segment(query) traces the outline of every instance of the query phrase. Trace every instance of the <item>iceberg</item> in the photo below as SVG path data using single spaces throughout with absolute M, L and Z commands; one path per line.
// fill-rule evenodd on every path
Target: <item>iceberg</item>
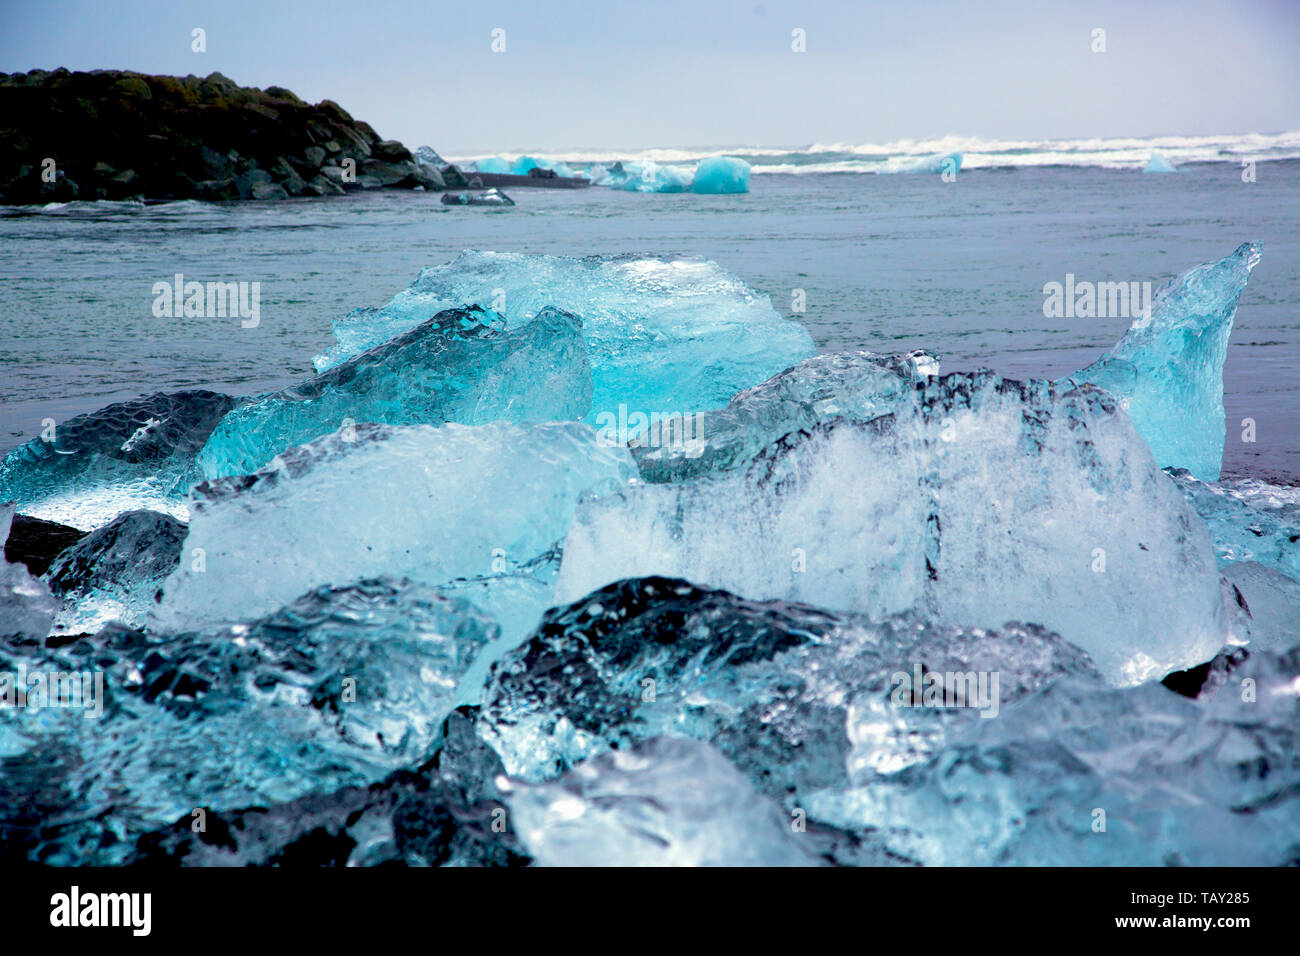
M 510 162 L 499 156 L 495 156 L 478 160 L 471 164 L 471 168 L 477 172 L 497 174 L 508 174 L 512 173 L 512 166 Z
M 716 156 L 701 160 L 696 168 L 691 186 L 693 192 L 701 194 L 718 194 L 745 193 L 749 191 L 750 163 L 736 157 Z
M 194 480 L 194 459 L 217 424 L 240 400 L 204 389 L 169 393 L 160 392 L 131 401 L 113 404 L 55 425 L 48 441 L 41 436 L 10 452 L 0 464 L 0 501 L 14 502 L 21 513 L 87 530 L 102 526 L 126 511 L 149 508 L 185 518 L 184 496 Z
M 507 781 L 504 791 L 519 837 L 539 866 L 818 866 L 808 839 L 801 845 L 788 817 L 770 800 L 756 793 L 747 780 L 707 743 L 675 738 L 654 738 L 624 752 L 606 754 L 580 766 L 559 781 L 537 784 Z
M 194 488 L 184 561 L 163 584 L 163 597 L 150 622 L 161 631 L 270 612 L 315 586 L 388 575 L 440 586 L 461 579 L 524 571 L 563 539 L 579 496 L 613 490 L 636 477 L 635 465 L 626 449 L 607 445 L 587 426 L 575 423 L 513 424 L 498 422 L 486 425 L 400 426 L 360 424 L 282 453 L 254 474 L 205 482 Z
M 1156 294 L 1147 315 L 1139 317 L 1107 356 L 1063 380 L 1073 385 L 1094 384 L 1117 397 L 1150 447 L 1160 467 L 1183 467 L 1202 480 L 1216 480 L 1220 474 L 1226 433 L 1222 369 L 1239 299 L 1261 254 L 1259 243 L 1249 242 L 1218 262 L 1199 265 L 1172 280 Z
M 480 193 L 462 192 L 443 192 L 441 199 L 442 205 L 473 205 L 507 207 L 515 206 L 514 200 L 496 188 L 490 188 Z
M 1143 170 L 1144 173 L 1172 173 L 1177 171 L 1173 164 L 1165 157 L 1158 153 L 1152 153 L 1146 165 Z
M 314 360 L 319 371 L 327 370 L 408 330 L 439 310 L 474 304 L 499 311 L 512 331 L 531 323 L 548 306 L 581 316 L 591 364 L 594 390 L 588 421 L 603 412 L 684 413 L 722 407 L 738 392 L 817 354 L 810 334 L 801 324 L 778 316 L 769 299 L 753 291 L 737 277 L 708 260 L 631 255 L 581 258 L 467 251 L 448 264 L 423 269 L 414 283 L 381 308 L 355 311 L 333 325 L 339 344 Z
M 750 601 L 727 592 L 701 589 L 681 580 L 649 578 L 619 581 L 566 606 L 550 610 L 531 640 L 505 655 L 493 668 L 479 714 L 479 734 L 501 755 L 506 771 L 525 781 L 544 781 L 611 750 L 622 751 L 656 735 L 677 735 L 710 742 L 765 793 L 784 801 L 924 761 L 969 722 L 996 717 L 1001 708 L 1067 676 L 1098 676 L 1084 652 L 1038 627 L 1011 625 L 995 630 L 934 625 L 911 615 L 876 621 L 792 603 Z M 925 706 L 900 697 L 901 684 L 919 673 L 976 675 L 960 707 Z
M 926 379 L 916 402 L 865 424 L 840 419 L 793 433 L 770 445 L 743 469 L 678 484 L 640 484 L 580 505 L 564 546 L 556 599 L 569 602 L 618 579 L 658 575 L 731 591 L 752 599 L 797 601 L 879 617 L 916 609 L 943 623 L 995 627 L 1012 620 L 1038 623 L 1087 650 L 1108 680 L 1121 685 L 1141 683 L 1208 660 L 1226 643 L 1243 639 L 1237 615 L 1225 601 L 1208 532 L 1110 396 L 1095 387 L 1065 391 L 1045 382 L 1019 383 L 978 372 Z
M 924 865 L 1282 866 L 1291 862 L 1300 835 L 1300 763 L 1293 757 L 1300 732 L 1295 681 L 1300 671 L 1300 656 L 1295 649 L 1284 654 L 1255 655 L 1207 700 L 1188 700 L 1157 684 L 1115 690 L 1084 679 L 1061 680 L 1005 710 L 998 720 L 978 721 L 926 763 L 843 790 L 829 788 L 807 797 L 809 818 L 850 830 L 911 862 Z
M 653 161 L 647 161 L 643 163 L 629 163 L 624 166 L 625 173 L 623 178 L 610 181 L 609 185 L 618 190 L 646 193 L 679 193 L 689 191 L 692 186 L 692 174 L 678 167 L 660 164 Z
M 62 602 L 52 631 L 65 634 L 92 633 L 114 620 L 135 627 L 142 626 L 161 584 L 181 560 L 181 548 L 187 532 L 187 525 L 166 514 L 144 510 L 127 512 L 60 553 L 42 579 Z
M 963 152 L 955 151 L 950 153 L 931 156 L 902 166 L 892 171 L 900 173 L 929 174 L 944 174 L 955 177 L 960 171 L 963 160 Z
M 473 735 L 471 719 L 456 710 L 444 722 L 435 757 L 415 771 L 398 770 L 370 787 L 351 787 L 325 794 L 309 794 L 285 803 L 208 813 L 207 832 L 195 833 L 188 815 L 167 827 L 140 835 L 125 865 L 248 866 L 300 865 L 371 866 L 386 864 L 417 866 L 522 866 L 531 861 L 516 838 L 495 781 L 502 773 L 499 758 Z M 48 843 L 36 852 L 48 852 Z
M 1226 478 L 1219 482 L 1201 481 L 1185 469 L 1168 469 L 1168 473 L 1209 528 L 1220 566 L 1225 568 L 1235 562 L 1250 561 L 1261 563 L 1293 578 L 1300 579 L 1300 489 L 1273 485 L 1251 478 Z
M 197 467 L 205 479 L 248 474 L 282 452 L 332 431 L 354 429 L 356 421 L 390 424 L 477 424 L 501 420 L 528 421 L 577 419 L 586 414 L 592 397 L 591 371 L 578 317 L 544 307 L 532 322 L 514 331 L 504 331 L 499 315 L 473 306 L 443 311 L 414 328 L 307 381 L 248 402 L 232 411 L 217 425 L 197 459 Z
M 938 372 L 938 359 L 928 353 L 914 352 L 898 356 L 883 356 L 864 351 L 823 354 L 806 360 L 737 395 L 722 409 L 698 413 L 680 422 L 661 422 L 631 436 L 630 446 L 643 480 L 651 482 L 681 481 L 745 465 L 766 446 L 788 434 L 839 417 L 865 422 L 892 411 L 901 402 L 911 402 L 917 385 Z
M 130 849 L 120 838 L 183 820 L 188 827 L 197 808 L 210 813 L 282 802 L 352 786 L 366 786 L 403 767 L 424 761 L 436 748 L 438 734 L 458 695 L 458 684 L 476 655 L 496 636 L 496 625 L 465 602 L 448 599 L 408 581 L 382 579 L 311 591 L 275 613 L 248 624 L 153 635 L 115 625 L 63 649 L 35 651 L 5 664 L 33 671 L 77 672 L 94 663 L 106 700 L 97 720 L 73 709 L 0 708 L 0 739 L 19 739 L 42 759 L 7 767 L 7 793 L 63 791 L 80 795 L 75 808 L 60 816 L 60 828 L 72 854 L 105 854 L 101 864 Z
M 49 633 L 58 604 L 46 585 L 39 579 L 33 576 L 24 565 L 10 562 L 0 553 L 0 639 L 17 637 L 42 639 Z M 7 540 L 14 512 L 12 505 L 0 504 L 0 538 Z M 0 754 L 3 754 L 3 740 L 0 738 Z

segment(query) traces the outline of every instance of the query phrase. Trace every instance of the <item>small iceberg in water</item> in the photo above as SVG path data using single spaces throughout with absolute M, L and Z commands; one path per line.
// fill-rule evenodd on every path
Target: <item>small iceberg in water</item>
M 1170 173 L 1177 172 L 1176 168 L 1169 160 L 1159 153 L 1152 153 L 1144 169 L 1144 173 Z

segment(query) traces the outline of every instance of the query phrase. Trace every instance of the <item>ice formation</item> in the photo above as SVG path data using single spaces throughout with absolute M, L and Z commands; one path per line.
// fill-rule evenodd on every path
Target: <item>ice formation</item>
M 1217 262 L 1200 265 L 1176 277 L 1156 294 L 1147 314 L 1139 317 L 1107 356 L 1067 378 L 1068 383 L 1098 385 L 1119 398 L 1160 465 L 1186 468 L 1203 481 L 1219 478 L 1225 439 L 1222 369 L 1239 299 L 1260 256 L 1259 243 L 1243 243 L 1234 253 Z
M 736 157 L 716 156 L 701 160 L 697 166 L 691 184 L 692 192 L 706 194 L 745 193 L 749 191 L 750 163 Z
M 480 193 L 462 192 L 446 192 L 442 194 L 441 201 L 442 205 L 471 205 L 484 206 L 511 207 L 516 204 L 510 197 L 496 188 L 489 188 Z
M 21 513 L 88 530 L 104 525 L 122 512 L 145 508 L 184 516 L 183 498 L 193 480 L 193 459 L 219 421 L 239 400 L 210 391 L 197 390 L 158 394 L 111 405 L 55 425 L 51 431 L 10 452 L 0 464 L 0 501 L 14 502 Z
M 1159 153 L 1152 153 L 1146 165 L 1143 170 L 1144 173 L 1171 173 L 1177 171 L 1168 159 Z
M 33 576 L 24 565 L 7 561 L 0 553 L 0 638 L 44 638 L 50 631 L 58 604 L 46 585 L 39 579 Z M 0 541 L 8 539 L 13 512 L 13 506 L 0 504 Z
M 1064 676 L 1097 674 L 1084 652 L 1038 627 L 1012 625 L 995 630 L 942 626 L 909 615 L 878 621 L 791 603 L 750 601 L 725 591 L 701 589 L 679 579 L 647 578 L 622 580 L 548 613 L 532 638 L 496 663 L 483 696 L 479 732 L 501 756 L 507 771 L 523 780 L 547 780 L 592 757 L 665 733 L 710 741 L 768 794 L 781 798 L 897 770 L 929 758 L 966 722 L 997 717 L 1001 708 Z M 913 681 L 916 673 L 976 675 L 961 707 L 915 706 L 898 692 L 916 682 L 919 704 L 924 703 L 925 680 Z
M 569 602 L 618 578 L 662 575 L 729 590 L 753 599 L 785 599 L 879 616 L 918 608 L 947 623 L 996 627 L 1013 620 L 1040 623 L 1087 650 L 1110 681 L 1134 684 L 1208 660 L 1225 642 L 1241 638 L 1223 597 L 1208 532 L 1110 397 L 1095 388 L 1064 391 L 1044 382 L 1018 383 L 980 372 L 928 379 L 917 402 L 865 425 L 841 420 L 789 435 L 734 472 L 675 485 L 638 485 L 580 506 L 565 545 L 556 598 Z
M 1239 561 L 1254 561 L 1266 565 L 1294 578 L 1300 579 L 1300 489 L 1273 485 L 1250 478 L 1229 478 L 1217 483 L 1201 481 L 1184 469 L 1170 469 L 1169 474 L 1208 527 L 1221 565 Z
M 290 450 L 251 475 L 205 482 L 194 489 L 185 562 L 166 580 L 154 624 L 164 630 L 267 613 L 313 587 L 383 575 L 404 576 L 433 585 L 515 571 L 547 553 L 565 534 L 579 495 L 618 488 L 637 474 L 628 450 L 603 442 L 590 427 L 576 423 L 498 424 L 390 427 L 363 423 Z
M 960 171 L 963 160 L 963 153 L 958 151 L 950 153 L 932 156 L 906 164 L 893 171 L 903 173 L 944 174 L 955 177 Z
M 503 331 L 501 318 L 489 310 L 473 307 L 441 311 L 419 325 L 307 381 L 251 401 L 233 410 L 216 426 L 196 462 L 204 478 L 249 474 L 279 453 L 330 432 L 354 428 L 357 421 L 390 424 L 478 424 L 500 420 L 533 421 L 579 419 L 589 410 L 592 390 L 591 371 L 578 317 L 549 307 L 541 309 L 533 321 L 513 331 Z
M 505 799 L 514 815 L 518 835 L 538 865 L 571 866 L 808 866 L 819 863 L 794 831 L 789 817 L 768 799 L 754 792 L 752 785 L 707 743 L 676 738 L 655 738 L 625 752 L 606 754 L 582 765 L 557 782 L 536 784 L 514 782 L 505 788 Z
M 75 812 L 60 817 L 68 841 L 80 831 L 81 844 L 62 848 L 74 858 L 53 857 L 49 863 L 79 862 L 75 855 L 107 853 L 99 862 L 113 862 L 112 845 L 123 835 L 191 818 L 196 807 L 213 813 L 372 783 L 398 768 L 421 762 L 433 751 L 441 724 L 455 704 L 460 679 L 480 650 L 496 637 L 496 624 L 462 600 L 450 600 L 410 582 L 385 579 L 314 590 L 266 618 L 247 624 L 158 635 L 112 626 L 62 650 L 24 652 L 0 649 L 5 670 L 80 672 L 87 666 L 100 667 L 100 715 L 87 708 L 0 708 L 0 752 L 11 757 L 42 752 L 42 786 L 83 795 Z
M 93 532 L 59 554 L 43 578 L 63 603 L 55 621 L 55 630 L 64 633 L 94 632 L 113 619 L 131 626 L 141 626 L 164 579 L 173 572 L 181 558 L 181 549 L 187 529 L 185 524 L 166 514 L 144 510 L 125 513 L 106 526 Z
M 646 193 L 677 193 L 689 191 L 692 186 L 692 174 L 687 170 L 671 165 L 660 164 L 654 161 L 648 161 L 641 163 L 624 163 L 624 174 L 622 178 L 610 178 L 604 182 L 619 190 Z
M 863 351 L 824 354 L 806 360 L 735 396 L 724 408 L 695 415 L 674 431 L 675 423 L 660 423 L 658 429 L 638 429 L 631 442 L 642 479 L 653 482 L 679 481 L 744 465 L 763 448 L 787 434 L 839 417 L 865 422 L 894 410 L 900 402 L 911 401 L 915 386 L 938 371 L 938 358 L 922 352 L 889 357 Z
M 591 362 L 595 390 L 588 422 L 601 412 L 618 414 L 620 406 L 643 413 L 686 412 L 722 407 L 740 390 L 757 384 L 817 352 L 805 327 L 778 315 L 768 299 L 747 287 L 739 278 L 702 259 L 634 256 L 576 258 L 468 251 L 445 265 L 423 269 L 414 283 L 381 308 L 355 311 L 333 325 L 338 345 L 316 359 L 317 369 L 325 370 L 406 331 L 440 310 L 474 304 L 499 311 L 514 331 L 533 321 L 548 306 L 580 315 Z

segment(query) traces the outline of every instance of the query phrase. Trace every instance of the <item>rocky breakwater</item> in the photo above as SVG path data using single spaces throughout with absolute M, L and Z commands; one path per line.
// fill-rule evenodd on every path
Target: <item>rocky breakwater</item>
M 381 139 L 374 129 L 328 99 L 311 106 L 283 87 L 247 88 L 216 72 L 204 78 L 148 75 L 123 71 L 72 72 L 62 69 L 0 75 L 0 204 L 23 204 L 105 199 L 273 200 L 301 196 L 324 196 L 371 188 L 444 189 L 444 179 L 437 166 L 419 162 L 401 142 Z

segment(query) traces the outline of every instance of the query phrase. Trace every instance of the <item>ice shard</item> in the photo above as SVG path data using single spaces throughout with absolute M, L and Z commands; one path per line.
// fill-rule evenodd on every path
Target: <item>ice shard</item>
M 929 865 L 1093 865 L 1122 866 L 1283 865 L 1293 861 L 1300 838 L 1300 762 L 1295 755 L 1300 736 L 1296 690 L 1300 653 L 1254 655 L 1206 701 L 1186 699 L 1158 684 L 1115 690 L 1084 679 L 1062 680 L 1004 711 L 998 720 L 975 722 L 931 760 L 845 790 L 827 789 L 806 799 L 810 818 L 855 831 L 914 863 Z
M 578 258 L 467 251 L 448 264 L 422 270 L 415 282 L 381 308 L 355 311 L 333 326 L 339 344 L 315 360 L 322 371 L 408 330 L 439 310 L 473 304 L 500 311 L 512 331 L 530 324 L 548 306 L 581 316 L 595 384 L 589 421 L 598 413 L 684 413 L 722 407 L 736 394 L 817 353 L 810 335 L 801 324 L 778 316 L 769 299 L 754 292 L 739 279 L 706 259 L 629 256 Z
M 196 462 L 205 479 L 248 474 L 287 449 L 363 421 L 396 425 L 580 419 L 589 409 L 592 389 L 591 372 L 579 318 L 570 313 L 542 308 L 533 321 L 514 331 L 505 331 L 496 313 L 473 306 L 443 311 L 398 336 L 298 385 L 255 399 L 233 410 L 216 426 Z
M 267 617 L 246 624 L 155 635 L 114 625 L 68 646 L 26 652 L 0 649 L 6 668 L 77 673 L 92 667 L 101 688 L 100 710 L 0 708 L 0 743 L 10 740 L 9 753 L 39 754 L 41 758 L 8 766 L 5 792 L 30 800 L 45 792 L 77 794 L 76 803 L 60 816 L 61 827 L 87 833 L 81 852 L 98 851 L 127 835 L 195 818 L 195 807 L 210 813 L 283 802 L 344 787 L 370 785 L 397 769 L 422 762 L 433 752 L 442 723 L 455 705 L 459 682 L 475 657 L 496 636 L 496 624 L 462 600 L 451 600 L 410 581 L 381 578 L 344 587 L 315 589 Z
M 155 622 L 162 630 L 267 613 L 313 587 L 383 575 L 402 576 L 433 585 L 518 571 L 548 552 L 564 537 L 579 496 L 617 488 L 636 476 L 635 466 L 626 449 L 605 444 L 588 426 L 575 423 L 511 424 L 499 422 L 480 426 L 392 426 L 361 424 L 294 448 L 251 475 L 205 482 L 194 489 L 185 560 L 165 583 Z
M 525 780 L 547 780 L 589 758 L 664 733 L 710 741 L 763 791 L 781 800 L 927 760 L 954 731 L 970 721 L 996 717 L 1002 708 L 1055 680 L 1078 675 L 1096 677 L 1096 668 L 1082 651 L 1038 627 L 1010 625 L 997 630 L 936 625 L 908 615 L 877 621 L 791 603 L 750 601 L 724 591 L 703 590 L 678 579 L 644 578 L 613 583 L 570 605 L 550 610 L 531 640 L 504 656 L 493 668 L 479 715 L 480 734 L 500 753 L 507 771 Z M 932 701 L 925 675 L 953 675 L 951 699 Z
M 812 853 L 811 841 L 796 832 L 790 816 L 761 794 L 714 749 L 704 742 L 668 737 L 649 740 L 628 751 L 606 754 L 580 766 L 559 781 L 537 784 L 506 782 L 504 790 L 520 839 L 540 866 L 813 866 L 820 862 Z
M 654 482 L 680 481 L 745 465 L 763 448 L 785 435 L 839 417 L 865 422 L 894 410 L 900 402 L 911 401 L 917 384 L 938 371 L 938 359 L 922 351 L 891 357 L 861 351 L 824 354 L 808 359 L 733 397 L 724 408 L 651 425 L 630 436 L 630 446 L 644 480 Z
M 1237 307 L 1251 272 L 1260 259 L 1260 245 L 1251 241 L 1218 262 L 1202 264 L 1176 277 L 1156 294 L 1146 314 L 1138 317 L 1110 354 L 1064 380 L 1073 384 L 1091 383 L 1107 390 L 1120 400 L 1161 467 L 1182 467 L 1204 481 L 1219 478 L 1226 435 L 1222 370 Z
M 743 193 L 749 192 L 750 164 L 743 159 L 725 156 L 716 156 L 703 159 L 697 165 L 691 185 L 692 192 L 703 194 L 720 194 Z
M 1209 660 L 1226 643 L 1238 638 L 1235 614 L 1224 602 L 1208 531 L 1110 396 L 1095 387 L 1065 391 L 1045 382 L 1017 383 L 979 372 L 928 379 L 917 401 L 864 425 L 841 419 L 788 435 L 733 472 L 673 485 L 637 485 L 580 506 L 564 547 L 556 599 L 569 602 L 616 579 L 660 575 L 761 599 L 782 599 L 879 616 L 915 609 L 950 624 L 996 627 L 1009 620 L 1038 623 L 1085 649 L 1110 681 L 1133 684 Z
M 185 517 L 184 497 L 194 479 L 193 460 L 218 422 L 239 400 L 204 389 L 152 395 L 108 406 L 53 426 L 49 432 L 10 452 L 0 464 L 0 501 L 14 502 L 21 513 L 87 530 L 102 526 L 126 510 L 151 509 Z
M 132 510 L 85 537 L 57 557 L 43 578 L 62 602 L 53 631 L 66 634 L 96 631 L 113 619 L 131 626 L 141 626 L 162 584 L 177 566 L 188 527 L 165 513 Z
M 692 173 L 685 169 L 648 160 L 641 163 L 625 163 L 625 177 L 609 183 L 613 188 L 625 191 L 647 193 L 677 193 L 689 191 L 692 185 Z
M 1266 565 L 1294 578 L 1300 579 L 1300 489 L 1272 484 L 1251 478 L 1235 477 L 1216 482 L 1201 481 L 1184 469 L 1170 469 L 1169 474 L 1207 525 L 1221 566 L 1240 561 L 1253 561 Z
M 57 607 L 57 603 L 46 585 L 39 579 L 33 576 L 23 564 L 11 563 L 0 554 L 0 638 L 20 637 L 42 639 L 49 633 Z M 7 539 L 13 514 L 12 505 L 0 504 L 0 539 Z
M 1177 171 L 1173 164 L 1164 156 L 1158 153 L 1152 153 L 1149 158 L 1143 170 L 1144 173 L 1171 173 Z

